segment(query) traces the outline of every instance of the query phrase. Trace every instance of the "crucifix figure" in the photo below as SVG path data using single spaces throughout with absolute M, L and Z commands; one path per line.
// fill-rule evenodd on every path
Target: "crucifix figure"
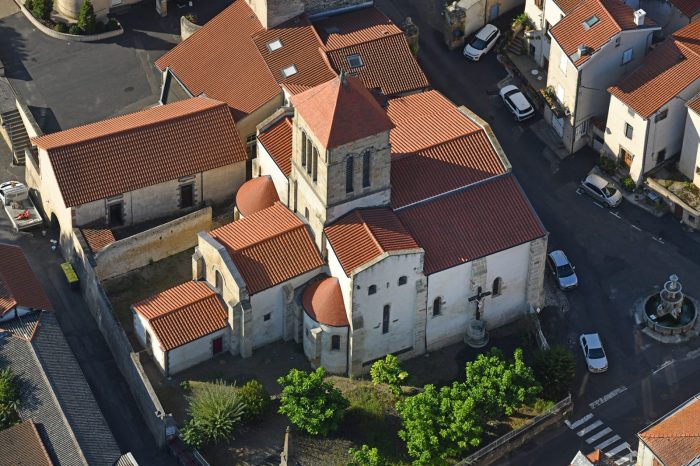
M 477 294 L 469 298 L 468 297 L 468 302 L 472 302 L 476 301 L 476 320 L 480 320 L 481 313 L 480 310 L 481 305 L 486 297 L 492 294 L 492 292 L 482 292 L 482 288 L 480 285 L 477 289 Z

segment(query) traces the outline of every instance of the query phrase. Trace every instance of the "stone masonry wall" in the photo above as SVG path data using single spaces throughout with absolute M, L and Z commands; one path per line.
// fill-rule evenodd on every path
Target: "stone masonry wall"
M 362 0 L 304 0 L 306 14 L 312 15 L 326 11 L 363 4 L 372 4 L 374 1 Z

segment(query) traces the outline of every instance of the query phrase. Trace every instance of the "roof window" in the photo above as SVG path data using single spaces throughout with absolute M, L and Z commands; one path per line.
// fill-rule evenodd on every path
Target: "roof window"
M 285 78 L 289 78 L 297 73 L 297 69 L 294 64 L 289 66 L 281 70 L 282 73 Z
M 282 48 L 282 44 L 280 40 L 278 39 L 268 43 L 267 46 L 269 52 L 273 52 L 281 48 Z
M 363 66 L 363 62 L 361 57 L 359 54 L 355 54 L 347 57 L 348 65 L 349 63 L 350 68 L 356 68 L 361 67 Z
M 599 19 L 595 14 L 587 19 L 582 23 L 583 28 L 586 30 L 590 29 L 593 26 L 599 22 Z

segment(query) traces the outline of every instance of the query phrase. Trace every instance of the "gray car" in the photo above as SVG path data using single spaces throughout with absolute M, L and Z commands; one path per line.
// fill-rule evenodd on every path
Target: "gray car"
M 589 334 L 582 334 L 580 337 L 580 343 L 586 362 L 588 370 L 594 373 L 599 373 L 607 371 L 608 367 L 608 361 L 599 336 L 596 332 Z
M 621 192 L 611 183 L 610 183 L 600 176 L 595 174 L 591 174 L 580 184 L 585 193 L 601 202 L 608 207 L 615 207 L 619 206 L 623 199 Z
M 565 290 L 575 289 L 578 285 L 578 281 L 574 266 L 570 262 L 562 250 L 558 250 L 550 252 L 547 258 L 547 264 L 560 289 Z

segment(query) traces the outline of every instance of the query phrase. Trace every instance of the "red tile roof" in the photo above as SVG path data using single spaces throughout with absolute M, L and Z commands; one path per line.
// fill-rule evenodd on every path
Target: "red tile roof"
M 559 7 L 561 10 L 565 15 L 569 13 L 581 0 L 555 0 L 555 2 Z
M 692 19 L 700 10 L 700 0 L 672 0 L 669 2 L 673 5 L 686 16 Z
M 292 123 L 291 118 L 283 118 L 259 134 L 258 139 L 285 176 L 289 176 L 291 169 L 292 145 Z
M 19 305 L 24 307 L 43 310 L 51 310 L 52 306 L 49 300 L 31 268 L 21 248 L 17 246 L 0 243 L 0 289 L 0 315 L 1 315 Z
M 132 308 L 149 322 L 163 349 L 168 351 L 227 327 L 228 313 L 220 297 L 204 282 L 190 281 L 164 291 L 132 305 Z
M 666 466 L 684 466 L 700 456 L 700 398 L 696 397 L 670 413 L 666 417 L 639 433 L 639 437 L 651 450 L 656 458 Z
M 93 253 L 96 254 L 112 243 L 116 242 L 116 239 L 110 229 L 104 228 L 82 228 L 81 231 L 85 239 Z
M 689 101 L 687 105 L 692 110 L 699 115 L 700 115 L 700 94 Z
M 32 420 L 27 420 L 21 423 L 0 431 L 0 442 L 3 452 L 0 456 L 0 466 L 52 466 L 53 464 L 35 425 Z
M 618 83 L 608 89 L 610 93 L 645 119 L 650 117 L 664 105 L 693 83 L 700 78 L 700 54 L 690 48 L 691 41 L 700 41 L 700 23 L 692 23 L 679 31 L 679 37 L 672 36 L 656 47 L 644 60 L 640 66 L 625 77 Z
M 247 216 L 273 206 L 279 199 L 274 183 L 270 176 L 261 176 L 252 179 L 244 183 L 239 189 L 236 195 L 236 206 L 243 216 Z
M 281 90 L 276 80 L 263 59 L 251 37 L 265 30 L 245 0 L 235 0 L 231 5 L 187 39 L 176 46 L 156 61 L 156 65 L 161 71 L 169 67 L 193 95 L 205 93 L 208 97 L 225 102 L 231 107 L 237 120 L 251 113 L 280 94 Z
M 323 229 L 336 256 L 347 275 L 350 276 L 354 270 L 387 253 L 414 250 L 419 250 L 420 247 L 392 210 L 388 208 L 356 209 Z
M 581 0 L 573 10 L 569 13 L 550 30 L 553 37 L 568 56 L 574 55 L 580 45 L 585 45 L 593 49 L 590 54 L 582 56 L 575 60 L 574 65 L 579 66 L 585 62 L 614 36 L 623 30 L 635 29 L 638 27 L 634 23 L 633 9 L 619 0 Z M 599 21 L 587 30 L 583 27 L 582 23 L 593 16 L 597 16 Z M 647 16 L 643 27 L 655 26 L 654 22 Z
M 252 295 L 307 272 L 323 266 L 324 263 L 304 223 L 279 202 L 275 205 L 209 232 L 211 236 L 225 246 L 247 285 L 248 292 Z
M 365 87 L 360 79 L 349 76 L 345 78 L 338 77 L 321 85 L 297 95 L 289 97 L 294 106 L 297 114 L 301 116 L 319 141 L 325 148 L 330 149 L 340 146 L 344 144 L 390 130 L 393 126 L 385 111 Z
M 339 282 L 337 278 L 333 277 L 328 277 L 311 285 L 304 291 L 302 300 L 304 309 L 307 315 L 316 322 L 326 325 L 338 327 L 345 327 L 349 325 Z
M 247 154 L 230 113 L 224 103 L 206 98 L 193 98 L 35 138 L 32 143 L 47 151 L 65 204 L 70 207 L 101 199 L 247 160 Z
M 322 42 L 325 50 L 335 50 L 380 39 L 391 35 L 402 34 L 401 30 L 385 15 L 375 7 L 370 7 L 338 15 L 334 15 L 314 23 L 315 27 Z
M 459 192 L 397 211 L 398 217 L 425 252 L 424 263 L 424 273 L 430 274 L 511 248 L 544 236 L 546 232 L 538 217 L 512 174 L 508 174 L 465 189 Z

